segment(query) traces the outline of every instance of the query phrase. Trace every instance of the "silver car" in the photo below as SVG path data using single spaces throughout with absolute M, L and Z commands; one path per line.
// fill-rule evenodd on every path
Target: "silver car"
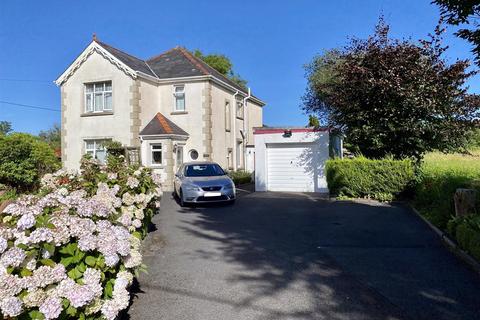
M 223 169 L 216 162 L 189 162 L 181 165 L 178 171 L 175 175 L 174 184 L 174 191 L 179 200 L 181 207 L 190 204 L 212 202 L 223 202 L 234 203 L 236 196 L 236 190 L 233 181 L 228 177 Z

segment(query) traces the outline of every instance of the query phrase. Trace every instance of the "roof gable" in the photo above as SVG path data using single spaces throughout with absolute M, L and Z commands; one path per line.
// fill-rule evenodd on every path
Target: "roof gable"
M 152 71 L 145 61 L 131 55 L 97 40 L 96 42 L 102 47 L 114 56 L 119 60 L 128 66 L 132 69 L 154 77 L 157 77 Z
M 139 135 L 143 136 L 144 135 L 177 135 L 188 136 L 188 133 L 179 127 L 172 121 L 167 118 L 161 113 L 157 113 L 151 121 L 146 125 L 144 129 L 140 131 Z
M 100 45 L 97 41 L 93 40 L 89 45 L 59 77 L 55 81 L 56 84 L 59 85 L 63 84 L 88 58 L 88 57 L 94 53 L 98 53 L 128 75 L 133 78 L 137 78 L 137 71 L 122 61 L 113 54 Z

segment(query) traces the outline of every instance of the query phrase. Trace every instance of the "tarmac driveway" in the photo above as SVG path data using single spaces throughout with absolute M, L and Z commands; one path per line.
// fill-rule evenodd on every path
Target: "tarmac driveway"
M 240 198 L 234 206 L 215 206 L 181 209 L 169 195 L 164 197 L 160 214 L 154 218 L 157 230 L 148 235 L 145 247 L 145 259 L 149 272 L 140 276 L 140 291 L 129 311 L 130 319 L 204 320 L 265 319 L 436 319 L 480 319 L 480 278 L 442 246 L 434 233 L 417 217 L 408 208 L 370 203 L 337 202 L 321 199 L 311 195 L 274 193 L 253 193 Z

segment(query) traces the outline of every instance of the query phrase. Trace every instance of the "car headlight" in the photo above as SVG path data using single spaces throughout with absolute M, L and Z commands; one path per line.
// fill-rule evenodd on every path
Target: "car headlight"
M 198 186 L 192 185 L 187 185 L 186 187 L 185 185 L 185 190 L 190 191 L 201 191 L 201 190 Z
M 231 184 L 224 185 L 224 189 L 234 189 L 235 187 L 233 183 L 229 183 Z

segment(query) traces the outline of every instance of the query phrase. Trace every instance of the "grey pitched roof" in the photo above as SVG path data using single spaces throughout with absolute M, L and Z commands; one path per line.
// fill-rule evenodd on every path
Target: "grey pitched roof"
M 146 61 L 159 78 L 171 78 L 193 76 L 212 75 L 221 80 L 241 91 L 245 92 L 246 89 L 222 74 L 194 55 L 184 48 L 180 47 L 176 47 Z
M 177 78 L 195 76 L 211 75 L 221 80 L 235 88 L 243 92 L 247 91 L 246 89 L 211 67 L 198 57 L 196 57 L 184 48 L 178 47 L 171 49 L 155 57 L 149 59 L 145 61 L 124 52 L 100 41 L 94 40 L 101 46 L 110 53 L 135 71 L 139 71 L 151 76 L 161 79 L 172 78 Z
M 142 72 L 146 74 L 151 76 L 156 77 L 156 76 L 151 70 L 145 61 L 135 57 L 120 50 L 112 47 L 100 41 L 96 40 L 97 43 L 111 54 L 124 63 L 133 70 Z
M 151 121 L 146 125 L 144 129 L 140 131 L 139 135 L 164 135 L 168 134 L 173 135 L 179 135 L 188 136 L 188 133 L 179 127 L 173 122 L 160 113 L 157 113 Z

